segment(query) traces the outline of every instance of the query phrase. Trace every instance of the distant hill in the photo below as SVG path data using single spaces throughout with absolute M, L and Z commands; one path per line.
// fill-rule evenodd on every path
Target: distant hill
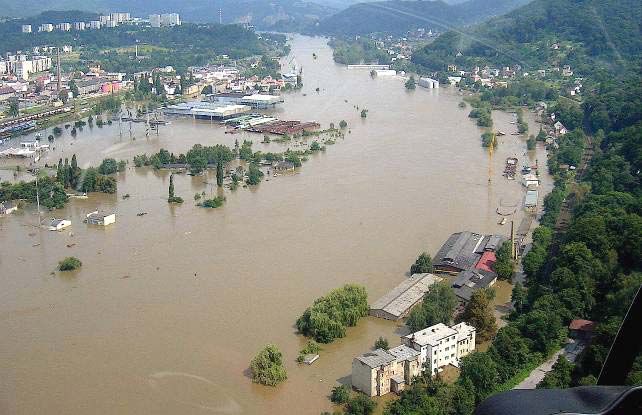
M 293 30 L 312 24 L 336 12 L 337 9 L 327 6 L 323 1 L 315 2 L 303 0 L 46 0 L 0 0 L 0 16 L 13 17 L 24 17 L 33 16 L 45 10 L 79 10 L 99 13 L 118 12 L 116 11 L 129 12 L 136 16 L 144 17 L 154 13 L 178 12 L 183 20 L 193 22 L 219 22 L 219 9 L 222 9 L 223 23 L 232 23 L 245 22 L 252 24 L 258 29 L 270 29 Z
M 470 66 L 476 63 L 492 63 L 500 65 L 520 64 L 532 68 L 540 66 L 545 62 L 557 65 L 569 64 L 584 73 L 593 70 L 595 65 L 612 69 L 635 62 L 639 64 L 642 48 L 641 24 L 642 20 L 642 0 L 535 0 L 531 3 L 500 17 L 496 18 L 463 32 L 452 31 L 445 33 L 434 42 L 414 54 L 412 61 L 432 70 L 444 70 L 448 64 Z
M 316 29 L 318 33 L 330 35 L 358 35 L 378 32 L 395 33 L 400 34 L 417 27 L 434 28 L 445 30 L 455 27 L 459 27 L 479 22 L 493 16 L 497 16 L 505 13 L 530 1 L 531 0 L 470 0 L 456 4 L 448 4 L 443 1 L 415 1 L 393 0 L 392 1 L 372 2 L 357 4 L 321 21 Z

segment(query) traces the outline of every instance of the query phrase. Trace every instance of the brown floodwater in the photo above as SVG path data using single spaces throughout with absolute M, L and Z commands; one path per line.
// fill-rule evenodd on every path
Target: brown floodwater
M 522 203 L 524 191 L 518 180 L 510 182 L 501 176 L 506 156 L 518 155 L 521 166 L 526 148 L 524 137 L 504 136 L 492 157 L 480 144 L 481 131 L 458 105 L 462 98 L 452 89 L 406 91 L 400 78 L 372 79 L 367 71 L 352 71 L 335 64 L 325 39 L 296 36 L 292 41 L 292 52 L 304 69 L 304 90 L 286 95 L 286 104 L 272 112 L 284 119 L 317 120 L 325 126 L 346 119 L 351 132 L 324 153 L 314 155 L 297 174 L 272 178 L 255 188 L 225 189 L 225 207 L 211 210 L 196 207 L 192 196 L 197 192 L 211 193 L 213 177 L 175 176 L 176 194 L 186 199 L 181 207 L 166 204 L 169 173 L 130 167 L 118 176 L 118 195 L 91 194 L 88 200 L 74 199 L 62 210 L 44 213 L 45 217 L 70 218 L 74 225 L 59 233 L 36 228 L 37 216 L 32 208 L 0 221 L 0 413 L 5 414 L 291 414 L 316 414 L 331 408 L 327 395 L 336 382 L 349 382 L 352 358 L 370 347 L 381 334 L 397 345 L 402 325 L 370 317 L 365 318 L 342 339 L 324 347 L 319 360 L 313 366 L 299 366 L 294 361 L 305 339 L 295 334 L 294 321 L 317 297 L 348 282 L 366 285 L 371 302 L 403 280 L 410 265 L 421 251 L 435 252 L 450 233 L 465 230 L 509 234 L 509 225 L 498 226 L 497 205 Z M 207 122 L 178 119 L 155 135 L 146 138 L 143 125 L 134 125 L 131 140 L 128 125 L 85 128 L 73 140 L 67 131 L 41 163 L 52 163 L 76 153 L 81 166 L 96 165 L 105 157 L 130 160 L 135 154 L 163 149 L 183 153 L 195 143 L 233 145 L 235 139 L 251 138 L 257 151 L 283 151 L 289 144 L 260 144 L 261 135 L 225 135 L 223 127 Z M 289 380 L 275 388 L 254 385 L 246 375 L 250 359 L 267 343 L 275 343 L 284 354 Z M 117 212 L 117 223 L 104 230 L 81 223 L 85 214 L 96 209 Z M 83 260 L 82 269 L 72 273 L 54 273 L 58 261 L 71 254 Z M 496 127 L 509 133 L 515 130 L 512 114 L 494 112 Z M 527 155 L 543 167 L 544 148 Z M 369 110 L 367 119 L 361 119 L 355 105 Z M 11 179 L 12 172 L 0 169 L 1 179 Z M 550 177 L 543 175 L 544 189 L 551 189 Z

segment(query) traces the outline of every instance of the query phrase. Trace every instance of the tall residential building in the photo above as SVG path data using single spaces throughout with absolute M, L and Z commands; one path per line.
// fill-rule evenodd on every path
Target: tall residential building
M 108 21 L 111 21 L 111 16 L 109 15 L 100 15 L 99 18 L 101 25 L 105 25 Z
M 46 24 L 41 24 L 39 27 L 39 32 L 51 32 L 54 30 L 54 26 L 53 24 L 45 23 Z
M 71 29 L 71 24 L 69 23 L 60 23 L 56 25 L 56 27 L 57 29 L 63 31 L 70 31 Z
M 114 28 L 118 25 L 116 21 L 110 20 L 108 20 L 104 25 L 104 27 L 110 28 Z
M 30 25 L 22 25 L 22 33 L 32 33 L 32 26 Z
M 131 20 L 130 13 L 127 13 L 117 12 L 115 13 L 110 13 L 110 20 L 118 24 Z
M 74 30 L 81 31 L 85 30 L 85 22 L 74 22 L 73 26 L 74 28 Z
M 157 28 L 161 26 L 161 16 L 158 14 L 151 14 L 153 15 L 149 15 L 149 18 L 151 26 Z
M 167 14 L 162 14 L 161 17 L 161 25 L 164 26 L 177 26 L 181 24 L 180 18 L 178 13 L 169 13 Z
M 101 22 L 97 20 L 94 20 L 89 22 L 89 28 L 92 29 L 100 29 L 101 27 Z

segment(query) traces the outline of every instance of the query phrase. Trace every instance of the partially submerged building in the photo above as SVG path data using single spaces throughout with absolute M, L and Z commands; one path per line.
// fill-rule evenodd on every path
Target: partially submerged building
M 116 222 L 116 215 L 113 213 L 102 213 L 95 211 L 86 215 L 85 221 L 88 225 L 107 226 Z
M 412 383 L 414 378 L 418 376 L 425 370 L 429 370 L 431 374 L 436 374 L 446 365 L 451 364 L 458 367 L 460 359 L 475 350 L 475 328 L 465 323 L 461 323 L 451 327 L 441 324 L 435 325 L 401 338 L 402 344 L 387 351 L 382 349 L 367 352 L 354 358 L 352 365 L 352 387 L 370 396 L 381 396 L 391 392 L 399 393 Z
M 488 251 L 494 252 L 498 250 L 505 238 L 499 235 L 486 235 L 465 231 L 452 234 L 437 253 L 433 261 L 433 266 L 436 272 L 455 274 L 465 270 L 472 269 L 480 260 L 483 254 Z
M 49 224 L 48 229 L 51 231 L 59 231 L 67 227 L 71 226 L 71 221 L 64 219 L 58 219 L 52 218 Z
M 478 269 L 472 269 L 460 272 L 452 285 L 455 294 L 461 302 L 466 303 L 469 301 L 475 291 L 484 288 L 488 288 L 494 285 L 497 279 L 496 273 Z
M 10 201 L 6 201 L 4 202 L 0 202 L 0 216 L 8 215 L 18 210 L 18 205 L 14 202 Z
M 373 303 L 370 308 L 370 315 L 390 320 L 398 320 L 406 316 L 414 306 L 420 302 L 433 284 L 442 280 L 442 278 L 428 273 L 423 274 L 415 274 L 405 280 L 395 288 Z

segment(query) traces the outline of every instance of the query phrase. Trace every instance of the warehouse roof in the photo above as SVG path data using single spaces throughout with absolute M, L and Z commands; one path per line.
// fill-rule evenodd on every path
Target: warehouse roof
M 442 246 L 435 256 L 433 263 L 437 270 L 444 270 L 452 268 L 463 270 L 472 268 L 478 263 L 481 258 L 483 253 L 487 251 L 496 251 L 501 245 L 505 238 L 499 235 L 484 235 L 465 231 L 452 234 Z
M 432 274 L 424 273 L 426 274 L 415 274 L 405 280 L 400 284 L 371 305 L 371 311 L 376 310 L 381 310 L 397 319 L 401 318 L 407 314 L 413 306 L 423 299 L 424 296 L 433 284 L 443 279 Z

